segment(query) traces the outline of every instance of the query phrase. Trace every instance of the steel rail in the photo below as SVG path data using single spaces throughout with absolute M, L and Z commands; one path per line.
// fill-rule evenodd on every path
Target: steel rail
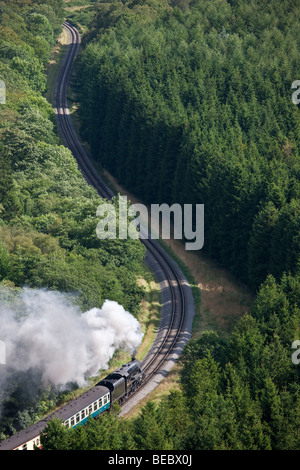
M 162 377 L 170 370 L 169 364 L 180 354 L 183 346 L 190 338 L 194 313 L 194 305 L 190 287 L 187 281 L 176 264 L 155 240 L 140 237 L 141 242 L 145 244 L 148 258 L 148 264 L 151 265 L 161 285 L 167 285 L 160 290 L 166 299 L 165 304 L 170 304 L 169 312 L 162 314 L 162 321 L 166 317 L 166 325 L 160 324 L 159 330 L 151 349 L 142 362 L 142 367 L 146 374 L 146 378 L 127 402 L 131 406 L 133 397 L 141 391 L 148 394 L 148 383 L 154 388 Z M 54 105 L 58 131 L 65 146 L 69 148 L 77 162 L 79 168 L 87 182 L 97 189 L 100 196 L 110 200 L 114 195 L 110 188 L 105 184 L 95 170 L 89 158 L 78 137 L 73 124 L 67 102 L 66 94 L 72 71 L 74 61 L 78 53 L 81 40 L 80 35 L 76 28 L 66 22 L 62 25 L 68 33 L 70 41 L 56 80 L 54 96 Z M 36 426 L 42 423 L 42 427 L 46 426 L 46 421 L 40 421 Z M 0 444 L 7 443 L 10 438 Z M 124 409 L 125 402 L 122 407 L 122 414 Z M 169 295 L 164 294 L 166 289 Z M 135 401 L 140 401 L 138 396 Z M 151 377 L 153 380 L 151 385 Z
M 185 298 L 183 289 L 178 275 L 175 269 L 170 264 L 164 252 L 157 243 L 154 245 L 153 241 L 149 240 L 145 244 L 147 248 L 155 259 L 157 259 L 161 266 L 168 284 L 170 292 L 172 311 L 167 333 L 164 337 L 153 357 L 149 359 L 144 360 L 143 366 L 146 371 L 151 371 L 147 376 L 146 381 L 156 372 L 157 372 L 164 361 L 163 357 L 156 363 L 160 354 L 169 355 L 173 350 L 176 345 L 180 335 L 184 321 L 185 315 Z M 163 351 L 167 348 L 167 352 L 163 354 Z
M 66 147 L 68 147 L 76 158 L 79 168 L 87 182 L 98 190 L 99 195 L 110 200 L 114 195 L 108 186 L 101 179 L 90 162 L 86 152 L 82 146 L 79 140 L 73 124 L 67 102 L 66 94 L 72 71 L 74 61 L 79 49 L 80 43 L 80 35 L 76 28 L 71 27 L 68 23 L 64 23 L 63 27 L 67 30 L 70 39 L 70 43 L 57 79 L 55 90 L 54 105 L 59 133 Z
M 95 170 L 89 158 L 78 137 L 73 124 L 68 106 L 66 95 L 72 72 L 73 64 L 79 50 L 81 40 L 78 30 L 66 21 L 63 25 L 69 36 L 69 43 L 57 80 L 55 89 L 54 106 L 56 115 L 58 131 L 64 143 L 71 151 L 77 162 L 78 166 L 87 182 L 96 188 L 100 196 L 107 199 L 111 199 L 114 195 L 110 188 L 104 183 Z M 153 346 L 142 363 L 143 369 L 146 373 L 146 378 L 142 385 L 150 380 L 151 377 L 160 370 L 166 359 L 172 353 L 178 342 L 181 333 L 185 318 L 185 296 L 180 277 L 175 266 L 170 262 L 169 258 L 157 242 L 150 239 L 139 239 L 144 243 L 148 252 L 156 261 L 164 274 L 164 279 L 169 291 L 169 296 L 171 304 L 171 311 L 168 326 L 161 329 L 163 333 L 161 338 L 157 339 Z

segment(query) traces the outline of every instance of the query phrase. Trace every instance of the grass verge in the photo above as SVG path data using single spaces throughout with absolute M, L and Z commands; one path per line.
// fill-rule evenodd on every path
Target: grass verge
M 54 102 L 54 97 L 55 83 L 56 79 L 69 39 L 67 32 L 63 29 L 61 34 L 58 39 L 56 44 L 51 53 L 50 61 L 46 68 L 47 82 L 47 88 L 44 96 L 52 106 Z

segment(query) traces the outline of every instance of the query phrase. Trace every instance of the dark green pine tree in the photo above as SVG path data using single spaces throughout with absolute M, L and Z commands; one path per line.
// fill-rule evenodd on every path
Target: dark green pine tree
M 66 427 L 62 425 L 61 420 L 56 419 L 49 422 L 49 423 L 44 431 L 41 435 L 41 443 L 43 450 L 68 450 L 68 443 L 69 435 L 70 431 Z
M 165 449 L 166 440 L 164 430 L 159 418 L 156 405 L 152 401 L 147 402 L 140 415 L 135 421 L 133 430 L 134 434 L 134 439 L 139 450 L 156 450 Z
M 252 288 L 255 289 L 265 280 L 269 272 L 270 266 L 270 255 L 271 241 L 274 229 L 279 213 L 273 202 L 268 202 L 264 208 L 257 214 L 253 223 L 251 235 L 248 246 L 248 272 L 249 282 Z
M 278 442 L 280 434 L 280 430 L 284 427 L 284 415 L 279 392 L 277 388 L 273 382 L 271 378 L 267 378 L 264 383 L 261 395 L 261 400 L 260 398 L 263 414 L 262 418 L 270 429 L 271 444 L 273 451 L 281 447 Z
M 290 203 L 284 206 L 280 212 L 276 225 L 274 229 L 274 233 L 271 242 L 271 255 L 270 266 L 272 274 L 278 279 L 282 276 L 283 272 L 295 274 L 299 264 L 300 242 L 300 205 L 299 200 L 292 199 Z

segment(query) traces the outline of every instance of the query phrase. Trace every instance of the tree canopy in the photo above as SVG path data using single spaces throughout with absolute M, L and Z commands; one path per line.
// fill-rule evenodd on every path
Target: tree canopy
M 81 135 L 89 142 L 96 159 L 126 186 L 148 204 L 156 203 L 205 204 L 205 233 L 204 250 L 246 284 L 256 295 L 253 309 L 241 319 L 229 339 L 211 331 L 203 332 L 198 340 L 190 341 L 183 352 L 180 388 L 157 405 L 147 404 L 138 417 L 127 424 L 137 449 L 299 449 L 299 369 L 291 360 L 291 345 L 299 334 L 299 269 L 300 241 L 299 182 L 300 118 L 299 107 L 292 102 L 292 85 L 299 71 L 299 4 L 293 0 L 267 2 L 240 0 L 215 1 L 205 0 L 137 1 L 106 1 L 97 6 L 76 69 Z M 171 433 L 175 422 L 177 433 Z
M 60 0 L 12 0 L 0 2 L 0 77 L 6 84 L 6 103 L 0 106 L 0 290 L 16 291 L 24 286 L 35 288 L 44 288 L 74 294 L 74 300 L 84 312 L 95 307 L 101 308 L 106 299 L 114 300 L 135 316 L 139 315 L 140 303 L 144 295 L 143 289 L 137 282 L 137 278 L 145 274 L 144 260 L 145 249 L 138 240 L 99 240 L 96 233 L 98 219 L 96 215 L 97 207 L 104 202 L 93 188 L 86 183 L 70 151 L 61 145 L 57 136 L 54 111 L 43 95 L 46 83 L 45 66 L 49 59 L 49 54 L 61 32 L 64 15 L 64 2 Z M 1 413 L 0 438 L 30 424 L 56 404 L 57 398 L 52 390 L 38 389 L 38 376 L 28 374 L 35 384 L 30 395 L 29 382 L 24 374 L 16 374 L 10 369 L 5 388 L 1 380 L 0 403 Z M 117 207 L 117 201 L 110 202 Z

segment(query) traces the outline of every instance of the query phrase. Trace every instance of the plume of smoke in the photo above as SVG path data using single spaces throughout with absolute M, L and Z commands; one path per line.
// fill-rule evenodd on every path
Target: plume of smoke
M 17 309 L 4 304 L 0 305 L 0 339 L 6 343 L 6 365 L 18 371 L 25 371 L 34 369 L 42 371 L 42 380 L 44 384 L 51 384 L 62 389 L 70 382 L 75 382 L 82 387 L 86 382 L 86 378 L 96 375 L 100 369 L 106 369 L 115 350 L 121 348 L 133 354 L 142 340 L 143 335 L 138 321 L 117 302 L 106 300 L 101 309 L 95 308 L 84 313 L 65 295 L 60 293 L 46 290 L 24 288 L 17 300 Z M 22 316 L 17 319 L 19 311 L 22 311 Z

